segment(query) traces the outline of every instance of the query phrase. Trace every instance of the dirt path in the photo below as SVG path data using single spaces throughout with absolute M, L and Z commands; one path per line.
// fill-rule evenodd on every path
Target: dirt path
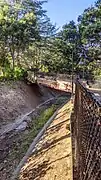
M 101 89 L 92 88 L 88 88 L 93 94 L 94 92 L 94 96 L 95 96 L 97 100 L 101 102 Z
M 72 107 L 71 103 L 69 102 L 62 108 L 59 110 L 58 114 L 55 118 L 53 122 L 47 130 L 45 134 L 37 145 L 36 149 L 36 153 L 30 157 L 25 165 L 22 169 L 22 171 L 20 174 L 19 180 L 71 180 L 71 147 L 70 128 L 70 115 Z

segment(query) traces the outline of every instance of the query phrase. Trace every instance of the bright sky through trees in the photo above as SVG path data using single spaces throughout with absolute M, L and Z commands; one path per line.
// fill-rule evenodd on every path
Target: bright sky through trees
M 4 0 L 0 0 L 0 62 L 0 66 L 1 78 L 6 79 L 14 78 L 15 79 L 26 76 L 28 70 L 34 69 L 34 76 L 39 72 L 58 73 L 67 73 L 71 74 L 72 63 L 76 74 L 78 73 L 83 76 L 82 72 L 82 68 L 84 68 L 80 66 L 79 62 L 85 62 L 85 74 L 86 74 L 85 78 L 91 77 L 92 79 L 96 76 L 99 76 L 101 73 L 101 68 L 98 68 L 98 64 L 101 60 L 100 55 L 101 57 L 101 0 L 97 0 L 95 4 L 94 1 L 96 0 L 48 0 L 48 4 L 44 4 L 44 0 L 23 0 L 23 3 L 19 4 L 19 1 L 14 0 L 14 4 L 11 3 Z M 79 21 L 79 27 L 77 21 L 77 17 Z M 57 26 L 54 26 L 53 24 L 57 23 Z M 48 11 L 46 15 L 45 9 Z
M 48 0 L 48 3 L 44 4 L 44 7 L 47 11 L 47 13 L 50 18 L 52 22 L 58 24 L 56 25 L 60 27 L 62 26 L 66 23 L 67 23 L 72 20 L 77 21 L 77 17 L 82 14 L 84 10 L 93 4 L 94 4 L 95 1 L 93 0 Z

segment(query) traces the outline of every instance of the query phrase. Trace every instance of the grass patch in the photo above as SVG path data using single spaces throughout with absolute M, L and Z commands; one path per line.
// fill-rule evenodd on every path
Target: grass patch
M 14 170 L 20 162 L 22 158 L 23 158 L 27 151 L 30 145 L 33 141 L 34 139 L 37 135 L 44 125 L 54 113 L 58 107 L 64 103 L 68 98 L 69 97 L 62 97 L 64 96 L 60 97 L 55 101 L 53 105 L 47 106 L 49 107 L 45 110 L 43 110 L 39 111 L 38 116 L 31 121 L 29 125 L 28 123 L 28 129 L 27 127 L 26 131 L 17 133 L 14 137 L 14 139 L 12 139 L 12 143 L 9 154 L 8 155 L 7 160 L 11 165 L 13 169 L 14 172 Z
M 29 133 L 24 140 L 24 143 L 22 145 L 22 151 L 23 149 L 25 153 L 26 150 L 26 148 L 27 150 L 30 144 L 31 144 L 33 140 L 36 136 L 40 130 L 41 130 L 44 125 L 53 114 L 55 112 L 56 108 L 55 104 L 54 106 L 53 104 L 51 107 L 42 112 L 41 113 L 39 117 L 33 120 L 33 122 L 31 124 Z
M 12 151 L 11 156 L 14 158 L 12 159 L 16 159 L 20 161 L 21 159 L 25 154 L 33 140 L 36 136 L 40 130 L 41 130 L 44 125 L 53 114 L 57 108 L 57 106 L 55 105 L 53 105 L 44 111 L 42 111 L 38 118 L 34 119 L 33 120 L 31 123 L 29 129 L 28 127 L 28 131 L 29 131 L 27 135 L 22 134 L 20 144 L 18 143 L 15 145 Z
M 61 96 L 56 100 L 55 105 L 60 105 L 58 106 L 62 105 L 65 101 L 66 103 L 66 101 L 68 98 L 68 96 Z

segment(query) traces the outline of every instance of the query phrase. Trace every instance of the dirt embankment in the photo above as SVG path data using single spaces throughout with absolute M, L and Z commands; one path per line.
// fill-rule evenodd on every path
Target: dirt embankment
M 60 106 L 62 102 L 58 99 L 54 97 L 58 96 L 63 95 L 66 93 L 48 88 L 47 87 L 34 84 L 28 85 L 23 82 L 19 81 L 17 82 L 12 82 L 0 83 L 0 179 L 3 180 L 10 180 L 11 175 L 26 151 L 29 146 L 30 139 L 29 138 L 29 133 L 31 133 L 31 126 L 34 131 L 34 120 L 39 116 L 40 116 L 41 111 L 43 111 L 49 107 L 51 107 L 55 102 L 56 100 L 56 107 Z M 10 131 L 8 131 L 4 133 L 5 128 L 9 130 L 10 127 L 11 129 L 11 125 L 16 123 L 15 119 L 21 119 L 20 115 L 21 116 L 29 112 L 31 111 L 33 112 L 30 118 L 29 116 L 28 116 L 23 123 L 26 124 L 27 122 L 27 125 L 25 129 L 21 131 L 21 128 L 18 132 L 18 129 L 14 128 Z M 46 101 L 51 98 L 53 100 L 52 101 L 45 104 L 44 103 L 42 103 Z M 40 103 L 44 104 L 41 108 L 36 108 L 39 104 L 43 105 Z M 67 99 L 69 94 L 67 92 L 67 94 L 65 98 Z M 31 140 L 35 137 L 31 135 Z M 56 99 L 61 102 L 57 103 Z M 26 140 L 27 136 L 28 138 L 28 143 Z M 35 109 L 35 112 L 31 110 Z M 31 124 L 33 121 L 33 127 Z M 22 144 L 23 146 L 25 148 L 22 148 Z M 22 151 L 21 153 L 19 152 Z
M 29 115 L 29 119 L 27 116 L 28 119 L 26 128 L 22 130 L 23 129 L 15 129 L 6 133 L 5 133 L 1 136 L 0 137 L 0 180 L 10 180 L 13 172 L 14 171 L 21 160 L 26 152 L 29 146 L 33 140 L 44 124 L 43 120 L 48 120 L 44 118 L 46 117 L 47 119 L 47 114 L 45 115 L 44 112 L 46 108 L 52 107 L 53 101 L 52 101 L 47 104 L 42 106 L 38 109 L 36 109 L 36 111 L 31 114 L 31 118 Z M 55 102 L 57 100 L 54 100 L 54 104 Z M 26 121 L 23 122 L 26 123 Z
M 9 123 L 12 123 L 15 119 L 24 114 L 27 113 L 37 106 L 39 104 L 52 97 L 56 96 L 57 92 L 55 91 L 49 90 L 48 88 L 44 87 L 38 87 L 38 86 L 34 84 L 28 85 L 22 81 L 15 82 L 9 81 L 11 82 L 1 83 L 0 84 L 0 130 L 1 128 L 1 127 Z

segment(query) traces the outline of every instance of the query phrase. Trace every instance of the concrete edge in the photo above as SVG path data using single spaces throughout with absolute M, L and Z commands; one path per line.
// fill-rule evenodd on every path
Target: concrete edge
M 11 180 L 15 180 L 18 176 L 21 170 L 21 169 L 27 161 L 27 160 L 30 156 L 32 153 L 33 149 L 34 149 L 36 144 L 40 141 L 40 139 L 45 132 L 46 130 L 52 122 L 56 116 L 58 112 L 68 101 L 68 100 L 60 106 L 54 113 L 51 117 L 46 123 L 38 134 L 34 139 L 32 143 L 29 147 L 29 148 L 26 153 L 24 157 L 22 159 L 17 167 L 13 173 L 12 178 L 11 176 Z
M 21 125 L 25 118 L 31 114 L 42 106 L 53 100 L 59 98 L 57 96 L 52 98 L 51 98 L 40 104 L 35 108 L 29 112 L 24 115 L 22 115 L 22 116 L 17 118 L 15 121 L 15 123 L 11 123 L 11 125 L 9 129 L 7 129 L 7 127 L 3 130 L 4 131 L 0 133 L 0 137 L 6 134 L 6 133 L 10 133 L 11 131 L 16 129 L 19 125 Z

